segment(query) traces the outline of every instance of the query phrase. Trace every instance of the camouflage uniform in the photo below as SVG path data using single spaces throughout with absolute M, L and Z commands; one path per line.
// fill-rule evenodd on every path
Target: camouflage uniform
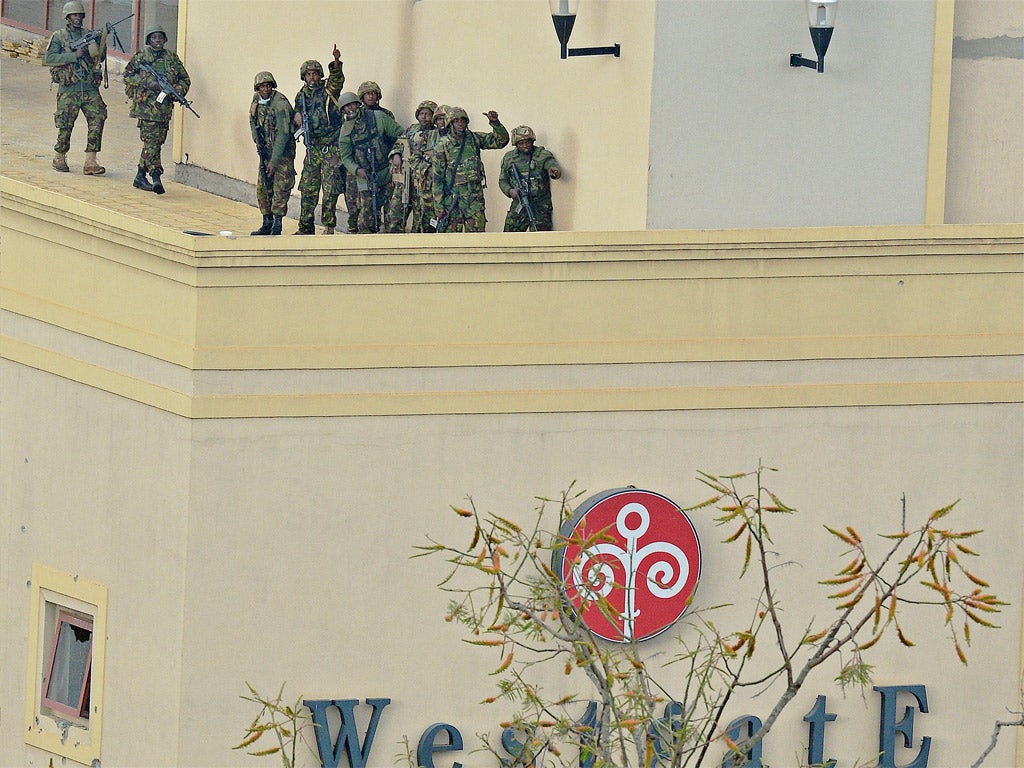
M 506 153 L 502 160 L 499 186 L 505 195 L 511 197 L 510 190 L 516 186 L 511 167 L 513 163 L 529 187 L 529 201 L 537 223 L 537 231 L 549 231 L 553 229 L 552 219 L 553 209 L 550 184 L 552 170 L 556 173 L 556 178 L 561 175 L 561 169 L 553 154 L 542 146 L 533 146 L 530 151 L 525 153 L 516 148 Z M 530 220 L 524 206 L 514 198 L 507 214 L 504 226 L 505 232 L 524 232 L 530 230 Z
M 99 85 L 102 81 L 102 65 L 106 56 L 105 41 L 99 46 L 95 56 L 88 55 L 80 59 L 69 47 L 73 41 L 79 39 L 86 33 L 85 29 L 73 29 L 69 23 L 65 29 L 57 30 L 50 38 L 44 60 L 45 65 L 50 68 L 52 81 L 59 85 L 54 116 L 57 138 L 54 150 L 62 158 L 69 151 L 72 130 L 80 112 L 85 115 L 88 128 L 86 153 L 96 153 L 101 151 L 103 128 L 108 114 L 106 105 L 99 92 Z M 59 170 L 67 170 L 66 163 L 60 168 L 56 157 L 53 166 Z
M 166 34 L 161 26 L 153 26 L 146 31 L 146 46 L 134 56 L 125 68 L 123 76 L 126 94 L 131 101 L 130 116 L 137 119 L 142 145 L 138 166 L 140 174 L 153 174 L 155 185 L 159 185 L 159 178 L 164 172 L 161 160 L 161 149 L 166 140 L 175 100 L 167 96 L 161 97 L 161 89 L 153 75 L 140 67 L 145 62 L 164 77 L 183 97 L 187 94 L 191 83 L 190 78 L 180 58 L 172 51 L 165 49 L 154 49 L 149 43 L 150 37 L 158 32 Z
M 249 111 L 251 132 L 255 143 L 267 154 L 271 170 L 266 172 L 265 164 L 258 175 L 257 200 L 262 215 L 286 216 L 290 195 L 295 183 L 296 174 L 295 166 L 296 143 L 292 130 L 294 112 L 287 98 L 275 89 L 265 104 L 255 93 Z M 265 176 L 269 176 L 270 188 L 265 183 Z
M 433 201 L 436 218 L 440 221 L 446 213 L 449 217 L 445 231 L 483 232 L 486 227 L 484 190 L 485 184 L 484 170 L 480 154 L 482 149 L 500 149 L 509 143 L 509 133 L 499 121 L 494 121 L 491 133 L 465 131 L 460 140 L 452 131 L 434 148 L 432 163 Z M 449 116 L 452 121 L 461 114 L 465 118 L 465 111 L 454 107 Z
M 432 118 L 437 106 L 433 101 L 423 101 L 417 108 L 417 117 L 424 108 L 430 112 L 431 121 L 425 129 L 418 121 L 407 128 L 398 139 L 389 159 L 397 155 L 402 157 L 402 173 L 392 172 L 392 191 L 385 224 L 385 231 L 391 233 L 405 233 L 410 212 L 412 223 L 411 232 L 426 232 L 427 223 L 432 215 L 432 208 L 428 209 L 424 218 L 423 198 L 420 191 L 423 186 L 421 179 L 425 176 L 429 178 L 430 162 L 427 153 L 436 141 L 437 133 L 433 126 Z
M 354 233 L 358 230 L 358 213 L 360 197 L 357 180 L 350 176 L 346 176 L 344 193 L 348 215 L 347 219 L 349 232 Z M 376 92 L 378 101 L 382 95 L 379 85 L 372 81 L 363 81 L 357 90 L 357 97 L 364 108 L 385 113 L 388 117 L 394 120 L 394 115 L 392 111 L 377 104 L 371 107 L 366 105 L 363 101 L 364 94 L 371 91 Z
M 301 197 L 298 234 L 313 234 L 315 209 L 322 190 L 321 221 L 324 227 L 334 229 L 337 225 L 337 202 L 343 187 L 337 143 L 343 118 L 337 100 L 345 81 L 342 62 L 332 61 L 329 65 L 329 77 L 315 88 L 305 83 L 296 96 L 294 106 L 296 112 L 305 114 L 310 135 L 302 137 L 306 147 L 302 171 L 298 187 Z M 321 75 L 323 71 L 318 62 L 310 61 L 303 65 L 302 77 L 309 68 L 319 68 Z
M 433 181 L 433 157 L 436 149 L 449 132 L 448 120 L 450 107 L 446 105 L 440 105 L 435 112 L 432 123 L 435 129 L 425 132 L 422 137 L 424 144 L 423 152 L 424 158 L 424 166 L 421 174 L 414 179 L 417 189 L 417 199 L 421 207 L 420 211 L 417 215 L 420 229 L 413 231 L 426 232 L 436 231 L 430 221 L 434 218 L 435 208 Z
M 385 204 L 390 173 L 387 159 L 389 151 L 402 132 L 402 127 L 382 110 L 371 110 L 360 104 L 358 111 L 352 119 L 346 119 L 341 131 L 339 147 L 342 161 L 347 170 L 349 179 L 354 181 L 358 195 L 356 226 L 349 229 L 350 233 L 372 233 L 378 231 L 377 222 L 381 207 Z M 374 185 L 376 185 L 378 209 L 376 217 L 373 208 Z M 357 169 L 364 169 L 368 179 L 358 179 Z M 375 165 L 376 175 L 372 170 Z

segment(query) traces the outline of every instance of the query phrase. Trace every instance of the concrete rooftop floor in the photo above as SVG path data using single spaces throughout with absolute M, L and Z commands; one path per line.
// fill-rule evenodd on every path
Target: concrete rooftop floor
M 67 197 L 87 202 L 178 231 L 190 230 L 216 234 L 224 230 L 246 236 L 262 222 L 256 204 L 248 205 L 175 183 L 171 153 L 173 127 L 163 151 L 165 195 L 137 190 L 132 186 L 141 145 L 136 121 L 129 117 L 121 76 L 111 70 L 108 89 L 100 89 L 108 110 L 99 162 L 107 168 L 103 176 L 86 176 L 81 173 L 87 129 L 84 116 L 79 116 L 72 137 L 72 147 L 68 154 L 69 174 L 52 170 L 53 147 L 56 137 L 53 115 L 56 102 L 56 86 L 51 90 L 48 68 L 24 59 L 0 56 L 0 174 Z M 20 41 L 31 34 L 3 27 L 3 39 Z M 295 232 L 298 222 L 290 218 L 284 223 L 284 234 Z M 197 119 L 186 111 L 183 120 Z M 338 219 L 345 219 L 342 209 Z

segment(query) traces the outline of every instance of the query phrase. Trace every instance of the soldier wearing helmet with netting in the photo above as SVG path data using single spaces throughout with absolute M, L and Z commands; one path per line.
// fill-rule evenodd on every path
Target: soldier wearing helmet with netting
M 433 177 L 433 157 L 435 151 L 444 137 L 448 135 L 449 129 L 449 114 L 450 106 L 441 104 L 435 109 L 432 121 L 433 130 L 425 133 L 424 162 L 422 173 L 415 178 L 417 198 L 421 209 L 414 225 L 419 227 L 415 232 L 429 232 L 433 231 L 430 221 L 434 218 Z
M 288 201 L 296 179 L 295 165 L 296 143 L 292 130 L 294 111 L 286 96 L 276 90 L 277 84 L 272 73 L 265 71 L 257 74 L 254 79 L 254 96 L 248 113 L 252 136 L 258 150 L 260 166 L 257 184 L 257 201 L 263 217 L 262 226 L 250 234 L 255 235 L 280 235 L 282 231 L 282 220 L 287 214 Z
M 385 222 L 385 231 L 391 233 L 405 233 L 410 216 L 412 220 L 411 232 L 426 232 L 426 222 L 432 214 L 432 210 L 426 212 L 426 220 L 424 220 L 422 201 L 419 191 L 422 185 L 419 181 L 423 176 L 429 176 L 430 164 L 427 152 L 437 138 L 432 118 L 438 105 L 433 100 L 424 100 L 416 107 L 416 121 L 405 129 L 398 139 L 390 154 L 392 181 L 392 191 Z
M 103 80 L 102 67 L 106 59 L 106 30 L 102 31 L 99 42 L 72 51 L 71 44 L 89 32 L 84 26 L 85 7 L 80 0 L 72 0 L 64 4 L 62 12 L 67 25 L 53 34 L 48 43 L 43 63 L 50 68 L 52 82 L 59 84 L 54 117 L 57 135 L 52 166 L 56 171 L 69 172 L 66 156 L 70 148 L 71 135 L 79 113 L 84 115 L 88 126 L 83 173 L 87 175 L 101 175 L 106 171 L 98 162 L 96 156 L 101 149 L 104 124 L 108 114 L 106 105 L 99 92 L 99 85 Z
M 393 145 L 402 132 L 402 127 L 383 111 L 367 108 L 354 93 L 348 92 L 339 96 L 345 119 L 339 138 L 341 160 L 347 171 L 347 176 L 355 185 L 358 197 L 355 207 L 356 217 L 355 226 L 350 226 L 350 234 L 381 232 L 381 210 L 386 203 L 390 178 L 388 156 Z M 350 221 L 353 211 L 351 207 L 349 211 Z
M 357 95 L 363 106 L 369 109 L 382 111 L 387 114 L 390 118 L 394 119 L 394 115 L 392 111 L 384 107 L 380 103 L 382 96 L 382 92 L 380 87 L 375 81 L 363 81 L 357 89 Z
M 453 107 L 448 114 L 449 134 L 434 148 L 432 162 L 432 194 L 437 230 L 449 231 L 483 232 L 486 227 L 484 191 L 486 180 L 480 150 L 502 148 L 509 143 L 509 133 L 500 122 L 498 113 L 492 110 L 484 114 L 491 126 L 489 133 L 468 131 L 469 116 L 462 107 Z
M 511 139 L 515 147 L 505 154 L 502 161 L 499 185 L 503 193 L 513 200 L 505 220 L 504 231 L 521 232 L 533 229 L 533 224 L 528 213 L 533 212 L 537 231 L 551 231 L 553 210 L 549 180 L 561 178 L 562 171 L 554 155 L 543 146 L 535 145 L 536 136 L 532 128 L 524 125 L 513 129 Z M 526 201 L 516 178 L 516 172 L 526 188 Z
M 321 201 L 321 222 L 324 227 L 324 234 L 334 234 L 337 223 L 337 201 L 343 190 L 343 181 L 337 144 L 342 122 L 342 115 L 338 100 L 345 81 L 339 49 L 334 45 L 333 61 L 329 63 L 329 77 L 324 81 L 324 70 L 317 60 L 307 60 L 300 66 L 300 77 L 304 84 L 296 96 L 294 104 L 295 114 L 293 122 L 299 130 L 306 126 L 302 138 L 305 145 L 305 157 L 298 187 L 301 196 L 298 235 L 315 234 L 314 219 L 317 202 Z
M 167 97 L 155 76 L 141 65 L 146 63 L 162 76 L 184 97 L 188 92 L 191 81 L 182 61 L 174 52 L 166 48 L 168 37 L 162 25 L 154 23 L 145 30 L 145 47 L 139 50 L 125 68 L 123 76 L 126 94 L 131 101 L 130 116 L 138 120 L 142 148 L 133 187 L 163 195 L 161 149 L 166 140 L 175 100 Z M 152 179 L 152 184 L 147 177 L 147 172 Z

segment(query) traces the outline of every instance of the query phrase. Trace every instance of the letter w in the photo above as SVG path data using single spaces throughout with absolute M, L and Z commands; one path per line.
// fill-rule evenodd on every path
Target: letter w
M 356 726 L 354 708 L 359 704 L 359 700 L 304 700 L 303 704 L 309 708 L 312 714 L 320 760 L 324 768 L 337 768 L 344 749 L 350 768 L 365 768 L 382 711 L 391 702 L 390 698 L 366 699 L 365 703 L 373 707 L 373 711 L 361 746 Z M 337 740 L 332 747 L 327 715 L 327 708 L 333 706 L 340 711 L 340 724 Z

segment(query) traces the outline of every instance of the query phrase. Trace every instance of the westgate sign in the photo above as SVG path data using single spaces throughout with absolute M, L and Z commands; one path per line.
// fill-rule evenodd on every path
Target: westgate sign
M 360 703 L 358 699 L 305 700 L 303 704 L 311 711 L 320 761 L 325 768 L 337 768 L 345 757 L 349 768 L 366 768 L 375 736 L 384 710 L 391 702 L 391 698 L 372 698 L 364 701 L 372 709 L 367 727 L 361 739 L 358 731 L 355 710 Z M 880 697 L 878 759 L 877 768 L 929 768 L 931 737 L 924 737 L 915 745 L 914 732 L 916 714 L 929 712 L 925 685 L 874 686 Z M 462 751 L 464 738 L 456 727 L 448 723 L 438 722 L 429 726 L 418 740 L 416 753 L 417 765 L 421 768 L 436 768 L 435 754 Z M 802 719 L 808 724 L 806 764 L 835 767 L 833 759 L 826 759 L 825 734 L 827 725 L 837 720 L 837 715 L 827 711 L 826 696 L 818 695 L 813 707 Z M 727 725 L 727 733 L 734 742 L 751 735 L 762 725 L 759 718 L 747 714 Z M 744 762 L 738 763 L 726 757 L 722 768 L 763 768 L 762 757 L 763 742 L 758 742 Z M 511 757 L 522 747 L 517 738 L 522 735 L 514 728 L 506 728 L 501 735 L 501 744 Z M 666 706 L 664 719 L 671 726 L 682 714 L 682 706 L 675 701 Z M 580 722 L 585 725 L 596 722 L 597 704 L 592 701 Z M 655 766 L 664 764 L 668 750 L 655 744 Z M 580 756 L 579 768 L 592 768 L 595 758 Z M 450 768 L 462 768 L 462 763 L 454 762 Z M 335 710 L 338 716 L 329 718 L 329 712 Z
M 654 492 L 629 487 L 605 491 L 586 499 L 560 530 L 560 539 L 566 543 L 553 552 L 552 567 L 561 580 L 566 598 L 589 629 L 604 640 L 623 643 L 646 641 L 672 626 L 684 612 L 697 585 L 701 569 L 700 545 L 693 524 L 674 502 Z
M 554 552 L 552 564 L 568 601 L 590 629 L 601 638 L 614 642 L 639 642 L 652 638 L 672 626 L 686 609 L 701 573 L 701 551 L 694 527 L 678 505 L 660 494 L 631 487 L 602 492 L 585 501 L 559 531 L 565 545 Z M 350 768 L 365 768 L 384 709 L 391 703 L 391 698 L 364 699 L 371 710 L 365 732 L 360 739 L 355 713 L 359 699 L 304 700 L 311 713 L 320 761 L 325 768 L 337 768 L 345 760 Z M 914 747 L 914 713 L 928 713 L 925 685 L 875 686 L 880 698 L 878 768 L 928 768 L 931 738 L 925 737 Z M 436 722 L 427 727 L 417 742 L 416 757 L 418 768 L 434 768 L 437 753 L 462 751 L 464 744 L 460 731 L 450 723 Z M 826 696 L 820 695 L 803 719 L 807 724 L 807 764 L 835 767 L 835 760 L 826 760 L 825 733 L 827 725 L 838 718 L 827 710 Z M 760 718 L 745 714 L 726 726 L 727 735 L 735 742 L 753 735 L 761 726 Z M 521 731 L 506 727 L 500 741 L 510 759 L 501 762 L 511 766 L 513 756 L 522 752 Z M 758 741 L 742 763 L 726 757 L 722 768 L 762 768 L 762 742 Z M 681 725 L 683 706 L 670 701 L 661 720 L 671 730 Z M 655 738 L 665 728 L 653 728 L 655 767 L 668 762 L 670 749 Z M 597 724 L 597 702 L 590 703 L 578 724 L 593 727 Z M 583 753 L 579 760 L 579 768 L 593 768 L 594 755 Z M 915 748 L 909 762 L 896 762 Z M 901 715 L 897 712 L 900 702 L 906 705 Z M 462 768 L 462 764 L 454 761 L 450 768 Z

